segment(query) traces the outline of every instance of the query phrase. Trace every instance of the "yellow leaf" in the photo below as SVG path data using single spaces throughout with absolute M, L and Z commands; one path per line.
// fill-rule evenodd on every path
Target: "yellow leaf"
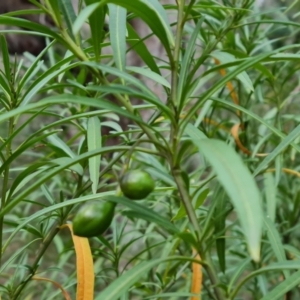
M 73 229 L 71 224 L 66 224 L 61 227 L 67 226 L 71 232 L 76 254 L 77 279 L 77 291 L 76 300 L 94 300 L 94 277 L 93 260 L 89 243 L 87 238 L 77 236 L 73 234 Z
M 191 293 L 196 294 L 198 294 L 198 296 L 191 296 L 190 300 L 201 300 L 201 296 L 202 278 L 202 265 L 198 263 L 194 262 L 192 264 L 192 272 L 193 272 L 192 276 L 192 280 Z M 200 256 L 196 251 L 197 250 L 193 249 L 193 256 L 197 253 L 195 259 L 200 260 L 201 260 Z
M 47 278 L 39 277 L 34 276 L 32 279 L 34 280 L 45 281 L 52 283 L 52 284 L 61 290 L 63 295 L 65 299 L 66 300 L 71 300 L 71 298 L 67 291 L 58 283 L 54 281 Z M 30 298 L 27 300 L 31 299 L 33 298 Z

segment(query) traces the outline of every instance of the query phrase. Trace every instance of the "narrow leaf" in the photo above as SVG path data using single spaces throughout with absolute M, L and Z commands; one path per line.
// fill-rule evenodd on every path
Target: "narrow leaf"
M 138 16 L 150 27 L 153 32 L 160 40 L 165 48 L 170 58 L 172 55 L 171 49 L 174 45 L 174 40 L 172 32 L 170 28 L 169 23 L 165 22 L 165 17 L 162 12 L 164 10 L 161 5 L 157 0 L 148 1 L 138 0 L 140 1 L 117 0 L 102 0 L 101 4 L 104 5 L 108 3 L 112 3 L 121 6 L 134 13 Z M 157 7 L 160 6 L 160 9 Z
M 3 63 L 5 72 L 6 78 L 8 81 L 9 82 L 11 82 L 11 78 L 10 63 L 8 49 L 6 40 L 4 36 L 5 35 L 1 35 L 1 50 L 3 59 Z
M 89 118 L 88 123 L 87 130 L 87 134 L 88 150 L 91 151 L 98 149 L 100 149 L 102 145 L 101 138 L 101 125 L 98 117 L 96 116 L 94 117 Z M 97 155 L 98 156 L 94 156 L 89 159 L 89 168 L 90 178 L 93 184 L 92 185 L 92 191 L 95 195 L 96 194 L 98 186 L 101 156 Z
M 155 11 L 161 22 L 165 30 L 169 42 L 171 47 L 175 46 L 175 42 L 169 20 L 166 12 L 163 6 L 160 2 L 159 0 L 154 0 L 150 1 L 146 0 L 141 0 L 139 1 L 143 2 Z
M 59 283 L 47 278 L 40 277 L 34 276 L 32 279 L 32 280 L 43 281 L 49 282 L 53 284 L 56 287 L 60 289 L 63 295 L 65 300 L 71 300 L 71 298 L 67 291 L 63 288 L 61 284 L 59 284 Z
M 89 22 L 92 38 L 92 39 L 96 61 L 100 61 L 101 49 L 101 43 L 103 42 L 105 34 L 104 30 L 104 26 L 105 18 L 107 7 L 105 6 L 100 6 L 102 7 L 97 7 L 89 17 Z M 87 5 L 97 3 L 100 1 L 96 0 L 85 0 L 85 1 Z
M 299 285 L 300 283 L 300 270 L 299 270 L 296 272 L 288 278 L 276 286 L 275 288 L 262 298 L 260 299 L 263 300 L 275 300 L 280 298 L 295 287 Z
M 161 74 L 159 69 L 152 55 L 151 54 L 143 41 L 129 23 L 127 23 L 128 38 L 128 42 L 131 46 L 131 50 L 132 48 L 136 53 L 150 69 L 154 72 L 158 74 Z
M 277 188 L 275 184 L 275 180 L 273 174 L 271 173 L 265 173 L 264 176 L 265 193 L 266 203 L 267 215 L 270 219 L 270 220 L 274 222 L 275 221 L 276 209 L 276 200 L 277 200 L 276 196 Z
M 218 140 L 200 139 L 194 139 L 193 141 L 200 151 L 210 163 L 214 169 L 220 182 L 229 196 L 232 202 L 235 207 L 247 241 L 250 254 L 254 261 L 259 261 L 260 255 L 260 243 L 262 230 L 263 216 L 260 194 L 255 182 L 249 171 L 245 166 L 240 157 L 236 154 L 232 148 L 223 142 Z
M 76 17 L 73 6 L 71 0 L 63 0 L 59 2 L 61 11 L 64 17 L 64 20 L 67 26 L 69 35 L 71 36 L 74 41 L 75 41 L 75 38 L 73 34 L 73 25 L 76 19 Z
M 270 242 L 271 248 L 275 255 L 278 262 L 284 262 L 287 260 L 285 254 L 285 253 L 279 232 L 277 230 L 274 224 L 270 219 L 271 218 L 264 217 L 264 224 L 267 230 L 267 234 L 269 242 Z M 285 278 L 289 278 L 289 273 L 287 270 L 283 270 L 283 271 Z
M 262 161 L 257 167 L 254 172 L 254 176 L 255 176 L 267 167 L 268 167 L 269 164 L 288 146 L 300 135 L 300 125 L 298 125 L 291 133 L 287 135 L 271 153 L 262 160 Z
M 189 299 L 192 300 L 201 300 L 201 296 L 202 278 L 202 265 L 198 263 L 194 262 L 192 264 L 192 280 L 191 293 L 196 294 L 197 294 L 197 296 L 193 296 Z M 193 248 L 193 253 L 194 255 L 197 254 L 195 258 L 195 259 L 200 260 L 201 260 L 200 256 Z
M 183 94 L 184 86 L 187 84 L 186 81 L 188 74 L 190 63 L 193 58 L 193 52 L 195 48 L 195 44 L 199 35 L 200 31 L 200 29 L 204 20 L 204 18 L 200 18 L 202 19 L 198 20 L 197 24 L 189 40 L 189 42 L 182 61 L 180 71 L 178 85 L 178 99 L 180 102 L 182 106 L 183 104 L 183 100 L 185 99 L 181 99 Z
M 72 31 L 74 35 L 77 35 L 83 25 L 86 21 L 99 7 L 101 8 L 99 4 L 100 4 L 98 0 L 96 3 L 91 4 L 87 6 L 83 9 L 81 10 L 73 24 Z
M 76 96 L 77 95 L 61 94 L 63 95 L 53 96 L 31 104 L 27 104 L 26 106 L 22 106 L 10 111 L 0 115 L 0 123 L 10 118 L 10 117 L 19 115 L 25 112 L 30 110 L 48 106 L 53 104 L 74 103 L 82 104 L 88 106 L 101 108 L 106 109 L 110 112 L 114 112 L 127 117 L 135 121 L 142 123 L 146 126 L 151 126 L 143 122 L 141 118 L 135 115 L 130 113 L 119 106 L 112 103 L 106 100 L 102 99 L 92 99 L 92 98 Z
M 174 260 L 185 260 L 188 258 L 180 257 L 170 257 L 166 258 L 155 259 L 145 262 L 140 263 L 132 268 L 130 270 L 123 274 L 115 280 L 98 295 L 94 300 L 103 300 L 101 299 L 110 300 L 115 300 L 119 298 L 126 291 L 137 281 L 152 268 L 155 267 L 161 263 Z
M 124 8 L 114 4 L 108 4 L 110 19 L 109 17 L 110 40 L 113 51 L 113 55 L 115 63 L 118 69 L 125 72 L 126 58 L 126 16 L 127 12 Z
M 225 273 L 226 269 L 226 257 L 225 253 L 226 249 L 226 240 L 224 236 L 226 231 L 226 200 L 225 193 L 222 193 L 221 197 L 219 199 L 218 204 L 215 209 L 215 223 L 216 247 L 220 268 L 223 273 Z
M 76 155 L 63 140 L 60 139 L 56 134 L 52 134 L 47 137 L 47 140 L 55 146 L 62 150 L 66 155 L 72 158 L 74 158 Z
M 138 67 L 133 67 L 131 66 L 126 68 L 128 70 L 139 74 L 149 78 L 150 79 L 151 79 L 157 83 L 164 86 L 168 88 L 170 88 L 170 83 L 163 77 L 155 72 L 148 70 L 144 68 Z
M 94 277 L 93 260 L 91 251 L 89 243 L 87 238 L 77 236 L 73 234 L 73 229 L 71 224 L 65 224 L 64 226 L 68 227 L 71 233 L 75 249 L 76 255 L 77 282 L 77 291 L 76 300 L 94 300 Z

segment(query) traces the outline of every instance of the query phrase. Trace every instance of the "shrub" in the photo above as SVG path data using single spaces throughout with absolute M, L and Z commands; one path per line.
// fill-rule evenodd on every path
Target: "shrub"
M 0 166 L 1 182 L 0 239 L 2 249 L 0 261 L 2 299 L 71 299 L 77 292 L 77 299 L 201 299 L 246 299 L 295 299 L 300 296 L 296 288 L 300 281 L 298 259 L 299 176 L 298 115 L 299 104 L 295 101 L 298 93 L 299 45 L 292 42 L 300 24 L 257 7 L 253 1 L 212 1 L 180 0 L 164 5 L 159 1 L 93 0 L 79 1 L 77 13 L 70 0 L 31 1 L 37 8 L 0 15 L 0 24 L 17 26 L 46 39 L 46 48 L 37 56 L 25 55 L 26 61 L 9 56 L 5 33 L 20 33 L 15 29 L 4 31 L 1 40 L 3 67 L 0 74 L 1 125 Z M 114 219 L 105 234 L 89 238 L 80 238 L 72 233 L 72 219 L 83 204 L 98 199 L 116 203 Z M 132 169 L 147 171 L 155 181 L 155 190 L 143 200 L 135 202 L 122 195 L 119 184 L 122 175 Z M 53 28 L 21 18 L 29 14 L 41 14 L 52 20 Z M 148 36 L 140 36 L 132 24 L 138 20 L 152 31 Z M 162 50 L 158 58 L 148 48 L 150 38 L 159 41 Z M 279 45 L 276 30 L 289 27 L 288 44 L 281 37 Z M 143 65 L 131 65 L 126 58 L 133 53 Z M 82 26 L 88 27 L 89 36 L 83 35 Z

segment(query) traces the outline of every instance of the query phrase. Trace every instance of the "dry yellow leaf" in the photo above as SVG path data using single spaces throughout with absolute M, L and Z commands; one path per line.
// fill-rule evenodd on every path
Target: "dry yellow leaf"
M 201 300 L 201 296 L 202 280 L 202 265 L 198 263 L 194 262 L 192 264 L 192 272 L 193 272 L 192 276 L 192 280 L 191 293 L 196 294 L 198 295 L 196 296 L 191 296 L 190 300 Z M 193 256 L 196 255 L 194 259 L 201 260 L 200 255 L 195 251 L 197 250 L 193 249 Z
M 67 226 L 70 230 L 72 237 L 75 249 L 76 255 L 77 281 L 77 291 L 76 300 L 94 300 L 94 275 L 93 260 L 89 243 L 87 238 L 77 236 L 73 234 L 73 229 L 71 224 L 65 224 L 63 227 Z
M 52 283 L 53 285 L 61 290 L 63 295 L 66 300 L 71 300 L 71 298 L 67 291 L 58 283 L 54 281 L 47 278 L 39 277 L 34 276 L 32 279 L 35 280 L 44 281 Z

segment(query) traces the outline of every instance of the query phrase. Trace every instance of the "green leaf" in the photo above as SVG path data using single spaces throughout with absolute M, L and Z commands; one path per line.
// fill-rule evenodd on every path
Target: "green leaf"
M 80 11 L 76 19 L 73 24 L 72 31 L 74 35 L 77 35 L 83 25 L 86 21 L 96 10 L 101 9 L 104 7 L 100 6 L 100 2 L 98 0 L 94 0 L 98 2 L 86 6 L 85 8 Z
M 53 164 L 51 163 L 61 166 L 59 165 L 63 165 L 69 162 L 72 162 L 72 158 L 68 157 L 60 157 L 55 159 L 54 159 L 50 161 L 50 164 Z M 78 163 L 79 164 L 75 164 L 69 167 L 69 169 L 77 173 L 82 176 L 83 176 L 84 172 L 82 166 Z
M 41 241 L 41 238 L 38 238 L 31 241 L 24 246 L 20 248 L 12 253 L 11 254 L 8 259 L 6 259 L 5 263 L 1 265 L 0 271 L 2 275 L 3 274 L 5 269 L 10 266 L 13 261 L 20 255 L 23 254 L 27 251 L 28 251 L 27 248 L 37 241 Z M 37 245 L 36 246 L 37 248 Z
M 93 63 L 94 62 L 85 62 L 82 64 L 92 67 L 94 67 L 103 71 L 103 72 L 117 76 L 119 78 L 123 79 L 128 83 L 130 83 L 134 85 L 142 91 L 146 96 L 150 96 L 151 98 L 158 99 L 156 95 L 143 83 L 139 80 L 133 76 L 127 73 L 116 68 L 105 65 Z
M 91 151 L 98 149 L 100 149 L 102 146 L 101 129 L 101 125 L 98 117 L 97 116 L 89 118 L 87 128 L 87 136 L 88 150 Z M 92 185 L 92 191 L 95 195 L 98 187 L 99 179 L 100 166 L 101 156 L 99 155 L 95 156 L 94 156 L 89 159 L 89 168 L 90 178 L 93 184 Z
M 186 214 L 187 216 L 186 211 L 184 206 L 181 201 L 180 205 L 179 209 L 178 209 L 176 214 L 172 219 L 172 221 L 178 220 L 186 216 Z
M 109 93 L 113 94 L 118 92 L 119 93 L 135 96 L 136 98 L 143 99 L 152 104 L 153 104 L 163 112 L 170 120 L 175 121 L 174 117 L 170 108 L 166 105 L 158 98 L 156 96 L 143 93 L 139 92 L 134 89 L 127 86 L 120 85 L 114 84 L 109 84 L 111 85 L 103 86 L 88 86 L 86 90 L 90 90 Z
M 300 270 L 299 270 L 293 274 L 288 278 L 283 281 L 276 286 L 273 290 L 269 291 L 267 295 L 266 295 L 262 298 L 259 300 L 275 300 L 280 298 L 285 295 L 288 291 L 292 290 L 292 289 L 300 284 Z
M 151 126 L 144 122 L 143 122 L 141 118 L 135 115 L 130 113 L 118 106 L 106 100 L 102 99 L 94 99 L 86 97 L 82 97 L 74 95 L 66 94 L 54 96 L 39 101 L 39 102 L 28 104 L 26 106 L 22 106 L 10 111 L 0 115 L 0 123 L 10 118 L 31 110 L 56 104 L 64 104 L 75 103 L 93 107 L 96 107 L 109 110 L 107 112 L 114 112 L 137 122 L 142 123 L 149 128 Z
M 31 180 L 37 180 L 37 179 L 44 171 L 44 169 L 38 169 L 45 166 L 47 164 L 44 162 L 42 163 L 38 163 L 32 164 L 27 168 L 24 170 L 15 178 L 9 191 L 9 196 L 6 198 L 8 199 L 13 195 L 14 195 L 23 188 L 23 187 L 28 185 Z
M 177 260 L 176 257 L 170 257 L 168 258 L 164 258 L 156 259 L 145 262 L 140 263 L 132 268 L 128 271 L 127 271 L 115 280 L 98 295 L 95 300 L 103 300 L 101 299 L 110 300 L 114 300 L 118 299 L 122 295 L 137 281 L 152 268 L 164 262 L 170 261 Z M 183 256 L 180 260 L 184 260 Z
M 40 136 L 35 136 L 32 138 L 25 141 L 24 144 L 22 144 L 8 157 L 0 167 L 0 174 L 3 172 L 6 167 L 10 165 L 11 162 L 15 161 L 17 157 L 21 155 L 24 151 L 36 143 L 39 142 L 44 139 L 48 136 L 53 134 L 57 132 L 56 131 L 54 132 L 47 132 Z
M 116 67 L 122 71 L 125 71 L 126 59 L 126 18 L 127 12 L 124 8 L 114 4 L 108 4 L 109 12 L 109 19 L 110 39 L 113 52 L 113 55 Z
M 41 61 L 42 58 L 49 49 L 54 45 L 55 41 L 54 41 L 48 44 L 35 59 L 27 69 L 23 76 L 19 82 L 17 89 L 19 93 L 22 91 L 23 87 L 27 85 L 35 76 L 43 65 L 44 63 L 42 59 Z M 71 58 L 68 59 L 71 60 Z
M 284 262 L 287 260 L 285 254 L 285 253 L 282 242 L 281 243 L 281 238 L 274 224 L 270 218 L 266 217 L 264 217 L 264 224 L 267 230 L 267 234 L 269 242 L 270 242 L 271 248 L 275 255 L 279 263 L 280 262 Z M 283 275 L 284 273 L 285 278 L 288 278 L 290 275 L 288 271 L 287 270 L 283 270 Z
M 91 32 L 94 51 L 96 59 L 96 61 L 100 61 L 101 47 L 101 43 L 103 42 L 105 35 L 104 27 L 106 11 L 107 11 L 107 7 L 106 6 L 102 6 L 98 7 L 98 4 L 97 8 L 93 11 L 89 17 L 89 23 Z M 85 0 L 85 3 L 88 5 L 96 3 L 97 4 L 99 3 L 99 0 Z M 74 23 L 75 24 L 76 20 Z
M 222 51 L 215 51 L 210 55 L 217 59 L 222 63 L 220 64 L 225 64 L 227 63 L 236 61 L 236 58 L 232 55 L 226 52 Z M 237 75 L 237 78 L 241 81 L 245 88 L 247 92 L 255 91 L 251 80 L 246 72 L 244 71 Z M 235 67 L 229 67 L 228 70 L 228 72 L 233 72 L 235 69 Z
M 60 4 L 59 6 L 64 17 L 64 20 L 67 26 L 68 32 L 68 33 L 75 42 L 75 38 L 73 34 L 73 25 L 76 19 L 75 11 L 74 10 L 71 0 L 62 0 L 58 3 Z
M 17 26 L 23 28 L 29 29 L 35 32 L 36 31 L 40 33 L 40 34 L 44 34 L 55 39 L 63 44 L 67 46 L 66 42 L 64 40 L 59 34 L 54 31 L 53 31 L 46 26 L 33 22 L 20 18 L 10 17 L 4 16 L 0 16 L 0 24 L 5 25 Z
M 60 25 L 62 25 L 61 14 L 60 4 L 61 0 L 50 0 L 52 1 L 48 1 L 49 5 L 51 6 L 52 10 L 53 11 L 56 18 L 56 19 Z
M 162 85 L 168 88 L 170 88 L 171 87 L 169 82 L 163 77 L 155 72 L 148 70 L 144 68 L 139 67 L 135 67 L 129 66 L 131 67 L 126 67 L 126 69 L 135 73 L 137 73 L 146 77 L 147 77 L 160 85 Z
M 201 154 L 209 161 L 216 173 L 220 182 L 229 196 L 236 209 L 238 217 L 243 229 L 247 241 L 249 252 L 254 261 L 259 261 L 260 255 L 260 243 L 262 230 L 263 216 L 260 193 L 252 176 L 241 159 L 230 146 L 223 142 L 218 140 L 200 139 L 193 139 L 194 143 L 198 147 Z
M 281 271 L 285 269 L 288 270 L 299 270 L 296 272 L 287 279 L 278 285 L 274 290 L 270 292 L 265 296 L 261 299 L 268 300 L 278 299 L 274 297 L 278 294 L 282 295 L 300 283 L 300 260 L 295 260 L 293 261 L 287 261 L 278 263 L 274 263 L 266 267 L 257 270 L 251 273 L 242 279 L 238 284 L 234 291 L 230 294 L 230 299 L 235 299 L 236 295 L 242 286 L 244 286 L 246 282 L 252 278 L 264 273 L 277 271 Z
M 117 148 L 113 147 L 103 147 L 103 148 L 92 151 L 79 155 L 72 159 L 66 161 L 66 162 L 55 168 L 50 168 L 44 172 L 44 175 L 40 177 L 34 182 L 24 190 L 20 193 L 11 201 L 0 211 L 0 217 L 6 214 L 12 209 L 21 201 L 27 196 L 34 191 L 44 183 L 58 174 L 62 171 L 76 164 L 86 160 L 93 156 L 101 154 L 115 152 Z M 118 151 L 127 151 L 131 148 L 127 146 L 118 146 Z M 143 148 L 138 148 L 137 146 L 136 151 L 143 151 Z M 111 201 L 118 202 L 118 201 L 111 200 Z
M 170 59 L 172 57 L 172 53 L 171 48 L 175 45 L 174 40 L 172 32 L 168 22 L 166 22 L 166 14 L 163 8 L 160 3 L 156 0 L 149 1 L 139 0 L 132 1 L 124 0 L 102 0 L 101 5 L 104 5 L 108 3 L 119 5 L 132 12 L 142 19 L 150 28 L 153 32 L 160 40 L 166 50 Z
M 74 158 L 76 155 L 63 140 L 60 139 L 56 134 L 52 134 L 47 137 L 47 140 L 56 147 L 63 151 L 66 155 L 72 158 Z
M 220 89 L 224 86 L 225 86 L 227 82 L 231 80 L 240 74 L 254 65 L 267 58 L 273 54 L 275 54 L 275 50 L 274 52 L 270 52 L 261 54 L 256 56 L 257 57 L 252 57 L 241 62 L 240 63 L 232 72 L 228 72 L 223 78 L 216 83 L 203 94 L 199 100 L 189 111 L 185 118 L 183 119 L 182 123 L 183 129 L 189 122 L 189 121 L 192 117 L 203 104 L 203 103 L 209 99 Z
M 127 23 L 128 38 L 128 42 L 131 46 L 131 49 L 135 51 L 136 53 L 150 69 L 154 72 L 158 74 L 161 74 L 159 69 L 152 55 L 151 54 L 143 41 L 129 23 Z
M 168 18 L 168 16 L 163 6 L 160 2 L 159 0 L 154 0 L 150 1 L 146 0 L 140 0 L 153 9 L 153 11 L 155 11 L 161 22 L 166 32 L 171 48 L 172 48 L 175 46 L 175 42 L 170 24 L 170 22 Z
M 277 196 L 276 194 L 277 190 L 274 177 L 272 173 L 265 173 L 264 176 L 265 193 L 266 203 L 267 216 L 274 222 L 275 221 L 276 211 Z
M 152 219 L 154 222 L 158 222 L 158 224 L 163 221 L 164 227 L 167 223 L 166 229 L 173 233 L 178 233 L 181 231 L 179 229 L 166 219 L 160 217 L 158 214 L 147 207 L 141 205 L 126 198 L 113 196 L 116 191 L 111 191 L 107 192 L 104 192 L 93 195 L 89 195 L 66 201 L 66 202 L 59 203 L 46 208 L 42 209 L 35 213 L 28 216 L 12 233 L 4 245 L 4 250 L 13 238 L 19 231 L 21 229 L 34 220 L 39 218 L 49 213 L 71 205 L 73 205 L 87 201 L 97 200 L 103 198 L 106 200 L 121 204 L 131 209 L 136 212 L 141 212 L 145 216 Z M 39 187 L 42 183 L 46 181 L 44 177 L 43 179 L 38 179 L 38 183 L 36 184 L 34 188 Z M 18 199 L 14 199 L 14 202 L 17 202 L 25 198 L 22 196 L 28 193 L 27 191 Z M 6 206 L 5 210 L 0 213 L 4 214 L 9 210 Z M 33 190 L 32 186 L 29 190 Z M 88 154 L 83 155 L 88 157 Z M 66 166 L 61 167 L 66 169 Z M 53 171 L 57 173 L 57 170 Z M 90 157 L 92 155 L 89 153 Z
M 181 109 L 184 103 L 184 99 L 182 98 L 184 90 L 184 85 L 188 85 L 187 80 L 188 73 L 191 61 L 192 61 L 193 57 L 193 53 L 197 39 L 199 36 L 200 29 L 204 20 L 204 16 L 199 20 L 198 20 L 197 24 L 191 36 L 181 64 L 179 77 L 178 84 L 178 103 L 180 103 Z
M 1 50 L 3 59 L 3 63 L 5 72 L 6 78 L 8 82 L 11 82 L 11 76 L 10 63 L 9 56 L 6 39 L 5 38 L 2 34 L 1 36 Z
M 207 136 L 201 131 L 193 125 L 190 123 L 186 126 L 185 131 L 185 133 L 191 138 L 191 142 L 192 141 L 196 139 L 207 139 Z
M 213 97 L 211 99 L 215 102 L 221 103 L 226 106 L 231 107 L 235 109 L 239 110 L 244 113 L 248 116 L 252 117 L 255 120 L 259 122 L 265 126 L 269 129 L 276 135 L 282 138 L 283 140 L 286 136 L 286 135 L 268 122 L 254 113 L 250 110 L 246 109 L 243 107 L 235 104 L 231 102 L 225 101 L 225 100 Z M 300 147 L 296 144 L 292 142 L 291 141 L 291 146 L 298 152 L 300 153 Z
M 287 147 L 300 135 L 300 125 L 298 125 L 291 133 L 287 135 L 271 153 L 265 157 L 257 167 L 253 173 L 254 175 L 255 176 L 261 172 L 263 170 L 268 167 L 269 164 Z
M 236 281 L 239 280 L 240 277 L 249 265 L 251 263 L 251 259 L 249 256 L 242 261 L 240 261 L 238 265 L 236 267 L 234 271 L 233 275 L 231 275 L 230 283 L 228 285 L 228 291 L 231 292 L 233 286 Z
M 124 197 L 108 196 L 107 195 L 106 199 L 113 202 L 124 205 L 131 209 L 131 211 L 124 211 L 123 214 L 126 215 L 137 218 L 140 218 L 156 224 L 160 226 L 161 228 L 173 233 L 178 233 L 180 232 L 178 228 L 171 223 L 168 219 L 164 218 L 161 216 L 156 212 L 147 207 L 146 207 Z
M 66 64 L 60 68 L 61 69 L 56 70 L 60 64 L 61 64 L 66 61 L 65 60 L 61 60 L 60 63 L 52 67 L 35 79 L 28 88 L 27 88 L 25 93 L 24 93 L 21 105 L 23 106 L 32 101 L 34 97 L 40 90 L 42 88 L 52 79 L 57 78 L 59 74 L 61 74 L 68 70 L 73 68 L 78 65 L 78 63 L 72 64 L 71 65 L 67 64 Z M 32 73 L 31 75 L 32 77 L 36 74 Z
M 226 209 L 226 198 L 224 193 L 222 193 L 222 194 L 218 201 L 218 204 L 215 209 L 215 213 L 214 224 L 215 228 L 216 244 L 217 253 L 219 261 L 220 268 L 223 273 L 225 273 L 226 269 L 226 257 L 225 253 L 226 249 L 226 239 L 224 236 L 226 232 L 226 216 L 227 218 Z
M 202 205 L 206 199 L 210 191 L 210 189 L 206 188 L 208 189 L 204 189 L 196 198 L 195 209 L 199 208 L 201 205 L 202 207 Z

